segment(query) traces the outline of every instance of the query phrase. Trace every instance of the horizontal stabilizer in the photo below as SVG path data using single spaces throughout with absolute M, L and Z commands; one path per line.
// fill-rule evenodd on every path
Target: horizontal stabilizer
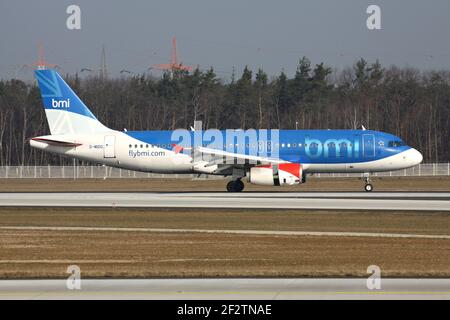
M 76 147 L 81 145 L 81 143 L 76 143 L 72 142 L 62 141 L 52 139 L 42 138 L 32 138 L 31 140 L 39 142 L 43 142 L 48 144 L 50 145 L 62 147 Z

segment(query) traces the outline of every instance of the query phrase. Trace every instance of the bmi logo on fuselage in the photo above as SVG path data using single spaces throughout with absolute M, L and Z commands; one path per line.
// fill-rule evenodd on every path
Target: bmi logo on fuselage
M 64 100 L 58 100 L 52 99 L 52 107 L 55 108 L 69 108 L 70 106 L 70 99 Z
M 305 138 L 305 152 L 308 157 L 312 159 L 316 159 L 320 157 L 328 158 L 333 157 L 339 157 L 341 156 L 350 158 L 353 156 L 357 157 L 359 154 L 359 148 L 360 150 L 359 142 L 356 138 L 353 142 L 348 139 L 328 139 L 323 142 L 318 139 Z

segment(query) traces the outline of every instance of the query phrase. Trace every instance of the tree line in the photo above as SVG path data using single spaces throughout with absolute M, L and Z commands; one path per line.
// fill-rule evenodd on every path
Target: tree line
M 192 72 L 180 71 L 167 72 L 158 78 L 145 74 L 116 78 L 105 78 L 94 76 L 83 78 L 76 75 L 65 75 L 66 80 L 102 123 L 116 130 L 171 130 L 179 128 L 189 128 L 195 120 L 201 120 L 205 129 L 211 128 L 324 129 L 355 129 L 363 126 L 368 129 L 384 131 L 400 136 L 407 144 L 421 151 L 426 162 L 442 162 L 450 160 L 450 150 L 448 146 L 450 135 L 450 74 L 449 70 L 423 71 L 409 67 L 384 67 L 377 61 L 371 63 L 363 59 L 356 61 L 353 66 L 340 70 L 334 69 L 323 63 L 312 65 L 308 58 L 304 57 L 299 60 L 295 74 L 289 78 L 283 70 L 279 75 L 270 77 L 262 69 L 251 70 L 246 66 L 239 76 L 232 75 L 231 81 L 225 81 L 217 76 L 213 68 L 203 71 L 197 69 Z M 30 148 L 27 142 L 29 138 L 50 133 L 36 82 L 28 83 L 15 79 L 0 81 L 0 165 L 61 165 L 72 161 Z

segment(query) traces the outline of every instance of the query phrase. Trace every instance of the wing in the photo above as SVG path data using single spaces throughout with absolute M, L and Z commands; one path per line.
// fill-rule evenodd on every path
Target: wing
M 244 165 L 251 166 L 265 164 L 274 164 L 285 163 L 289 162 L 278 158 L 273 158 L 250 155 L 239 153 L 234 153 L 225 151 L 218 149 L 214 149 L 202 147 L 197 147 L 194 156 L 194 160 L 196 155 L 200 155 L 205 154 L 210 156 L 208 160 L 208 164 L 205 166 L 220 165 L 218 164 L 233 165 Z

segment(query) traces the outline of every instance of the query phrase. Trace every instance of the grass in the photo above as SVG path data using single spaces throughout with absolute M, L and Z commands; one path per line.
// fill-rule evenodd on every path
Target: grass
M 384 277 L 450 277 L 450 240 L 410 239 L 386 239 L 318 237 L 274 236 L 207 234 L 190 234 L 87 232 L 4 231 L 0 233 L 2 252 L 0 267 L 0 278 L 64 278 L 68 276 L 65 272 L 68 265 L 75 264 L 81 268 L 82 276 L 98 278 L 113 277 L 121 278 L 172 277 L 365 277 L 367 266 L 374 264 L 380 266 Z
M 126 278 L 161 277 L 366 277 L 367 266 L 374 264 L 380 266 L 384 277 L 450 277 L 450 240 L 383 238 L 320 237 L 306 236 L 236 235 L 219 234 L 134 232 L 11 230 L 0 230 L 0 278 L 65 278 L 67 265 L 75 264 L 80 266 L 83 277 L 103 278 L 107 277 Z M 248 210 L 243 212 L 238 210 L 179 210 L 40 208 L 1 208 L 0 213 L 0 226 L 80 226 L 219 229 L 337 231 L 384 232 L 428 234 L 450 234 L 450 219 L 447 213 L 398 212 L 394 213 L 377 212 L 369 213 L 349 211 L 332 212 L 283 210 L 273 211 Z
M 55 226 L 74 227 L 78 226 L 91 227 L 117 227 L 193 229 L 269 230 L 302 231 L 372 232 L 389 233 L 440 234 L 450 234 L 450 212 L 424 212 L 372 211 L 368 212 L 345 210 L 334 211 L 316 210 L 274 210 L 208 209 L 170 209 L 82 208 L 0 208 L 0 226 Z

